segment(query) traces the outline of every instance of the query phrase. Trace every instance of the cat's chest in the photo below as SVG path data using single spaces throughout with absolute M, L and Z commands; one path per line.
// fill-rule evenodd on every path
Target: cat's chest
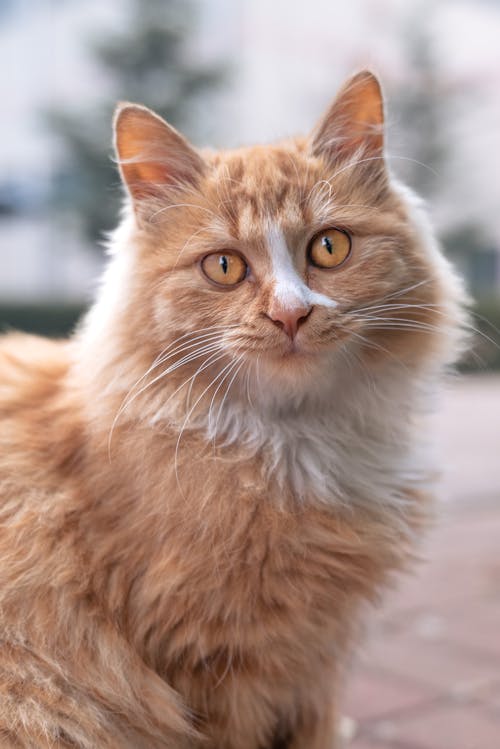
M 179 645 L 190 640 L 190 633 L 197 633 L 191 644 L 195 661 L 201 652 L 215 654 L 236 636 L 240 646 L 261 647 L 274 638 L 288 649 L 301 637 L 322 638 L 349 608 L 348 600 L 367 596 L 397 553 L 397 540 L 404 531 L 404 516 L 410 506 L 405 495 L 409 480 L 404 474 L 404 449 L 343 428 L 326 416 L 306 423 L 287 418 L 266 423 L 249 421 L 226 425 L 225 441 L 208 443 L 202 434 L 187 436 L 184 448 L 177 451 L 175 469 L 165 482 L 165 468 L 158 456 L 151 463 L 150 479 L 157 471 L 159 522 L 155 522 L 154 534 L 159 543 L 153 560 L 148 559 L 148 583 L 140 588 L 141 627 L 149 623 L 155 633 L 149 644 L 154 651 L 167 648 L 165 655 L 173 658 Z
M 401 426 L 401 419 L 395 418 L 393 425 L 388 411 L 382 419 L 380 414 L 363 413 L 362 420 L 345 413 L 340 415 L 327 406 L 312 413 L 285 412 L 277 416 L 228 410 L 219 438 L 222 448 L 219 454 L 221 461 L 230 466 L 233 483 L 252 493 L 266 492 L 271 501 L 281 502 L 283 495 L 303 504 L 320 504 L 334 508 L 353 504 L 359 506 L 391 505 L 398 502 L 398 494 L 401 483 L 406 481 L 410 464 L 414 476 L 426 468 L 412 449 L 411 443 Z M 211 445 L 217 445 L 217 435 L 209 435 Z M 200 465 L 200 476 L 204 471 Z M 213 472 L 207 467 L 207 473 Z
M 144 602 L 139 627 L 148 626 L 148 647 L 152 661 L 168 664 L 177 663 L 182 652 L 183 667 L 195 670 L 208 663 L 209 671 L 221 677 L 231 653 L 239 653 L 244 660 L 250 652 L 253 658 L 268 652 L 271 645 L 277 658 L 285 659 L 306 651 L 335 647 L 356 601 L 368 595 L 383 574 L 384 561 L 377 544 L 376 528 L 356 515 L 342 517 L 328 509 L 307 508 L 296 506 L 292 509 L 274 505 L 264 496 L 248 496 L 242 491 L 232 495 L 235 502 L 231 511 L 223 508 L 223 496 L 211 528 L 207 517 L 203 529 L 193 518 L 175 552 L 173 542 L 169 556 L 157 569 L 155 578 L 164 582 L 160 589 L 155 585 L 155 598 Z M 264 656 L 261 667 L 265 672 L 267 660 Z M 309 654 L 301 668 L 311 659 Z
M 234 480 L 249 492 L 265 490 L 272 499 L 279 499 L 280 494 L 289 493 L 299 500 L 330 497 L 335 484 L 334 477 L 341 466 L 341 457 L 334 424 L 327 414 L 312 417 L 286 413 L 277 418 L 269 414 L 243 413 L 236 409 L 229 409 L 219 439 L 222 445 L 221 459 L 232 463 Z M 211 443 L 217 445 L 217 435 L 209 435 Z

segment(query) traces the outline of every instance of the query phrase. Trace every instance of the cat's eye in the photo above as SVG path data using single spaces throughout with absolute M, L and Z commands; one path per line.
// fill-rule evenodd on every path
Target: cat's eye
M 220 285 L 229 286 L 233 286 L 241 282 L 247 276 L 248 267 L 243 258 L 235 252 L 216 252 L 205 256 L 201 262 L 201 267 L 203 272 L 209 280 Z
M 351 237 L 346 231 L 335 228 L 331 228 L 322 231 L 315 236 L 309 245 L 308 256 L 311 263 L 315 266 L 320 268 L 329 269 L 336 268 L 346 261 L 350 254 L 351 248 Z

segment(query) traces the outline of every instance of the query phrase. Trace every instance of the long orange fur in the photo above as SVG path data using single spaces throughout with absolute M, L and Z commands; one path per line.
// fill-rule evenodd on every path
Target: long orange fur
M 55 342 L 17 333 L 2 337 L 0 348 L 0 746 L 9 748 L 150 749 L 331 749 L 336 746 L 337 706 L 344 670 L 367 609 L 395 573 L 407 566 L 427 517 L 433 470 L 425 455 L 428 401 L 460 349 L 463 291 L 437 248 L 416 199 L 389 174 L 382 156 L 382 103 L 378 84 L 370 73 L 352 78 L 309 138 L 227 152 L 199 152 L 147 109 L 123 104 L 115 122 L 117 155 L 129 197 L 127 213 L 112 242 L 112 259 L 95 305 L 71 340 Z M 337 307 L 316 305 L 298 331 L 295 347 L 268 314 L 276 289 L 270 242 L 280 230 L 298 276 L 309 289 L 337 301 Z M 341 227 L 352 235 L 352 255 L 341 269 L 328 272 L 308 265 L 306 248 L 312 236 L 327 226 Z M 253 273 L 235 289 L 220 290 L 203 277 L 199 260 L 213 250 L 235 250 L 248 260 Z

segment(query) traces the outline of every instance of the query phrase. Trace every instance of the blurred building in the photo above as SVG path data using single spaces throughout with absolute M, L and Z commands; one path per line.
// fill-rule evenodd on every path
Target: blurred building
M 457 251 L 457 257 L 478 288 L 500 288 L 500 183 L 497 178 L 500 166 L 500 45 L 500 4 L 492 2 L 427 2 L 423 0 L 355 0 L 341 6 L 322 0 L 295 3 L 261 0 L 199 0 L 199 31 L 191 52 L 204 59 L 226 59 L 233 65 L 227 85 L 204 116 L 212 145 L 228 145 L 270 139 L 309 130 L 347 74 L 368 64 L 380 73 L 390 94 L 412 86 L 414 72 L 409 54 L 411 25 L 418 19 L 425 19 L 434 52 L 434 62 L 453 97 L 444 128 L 451 155 L 440 177 L 441 183 L 431 209 L 442 232 L 451 235 L 465 226 L 477 240 L 474 253 Z M 109 83 L 94 61 L 87 43 L 97 31 L 121 25 L 127 0 L 0 0 L 0 58 L 3 111 L 0 120 L 0 299 L 85 298 L 102 265 L 102 254 L 87 245 L 71 220 L 54 219 L 49 201 L 55 161 L 64 157 L 61 146 L 46 128 L 42 114 L 49 106 L 76 105 L 109 97 Z M 402 142 L 394 145 L 398 155 L 412 158 L 412 145 Z M 398 131 L 398 122 L 389 117 L 392 132 Z

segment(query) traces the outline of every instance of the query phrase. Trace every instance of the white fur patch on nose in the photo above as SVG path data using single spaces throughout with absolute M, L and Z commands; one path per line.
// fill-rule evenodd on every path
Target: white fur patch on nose
M 311 290 L 300 277 L 296 271 L 282 230 L 274 225 L 268 232 L 267 237 L 271 260 L 274 285 L 274 296 L 277 303 L 284 309 L 293 309 L 300 306 L 306 306 L 310 307 L 317 305 L 335 308 L 338 303 L 325 295 Z

